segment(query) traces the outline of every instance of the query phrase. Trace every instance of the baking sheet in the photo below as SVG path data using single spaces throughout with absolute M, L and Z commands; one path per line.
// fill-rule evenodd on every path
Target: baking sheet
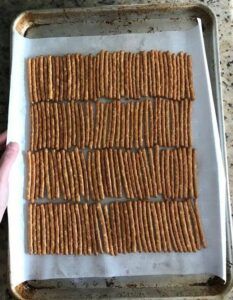
M 14 286 L 26 280 L 35 279 L 98 277 L 176 274 L 211 274 L 226 279 L 225 201 L 225 178 L 221 155 L 219 138 L 215 113 L 201 27 L 201 21 L 197 19 L 197 26 L 187 31 L 149 33 L 145 34 L 130 34 L 99 36 L 37 39 L 30 39 L 20 36 L 17 32 L 13 32 L 11 85 L 9 109 L 8 130 L 8 141 L 18 141 L 21 150 L 11 173 L 9 183 L 9 196 L 8 209 L 9 231 L 10 267 L 11 282 Z M 209 247 L 196 253 L 169 253 L 129 254 L 112 257 L 108 255 L 90 256 L 66 256 L 52 255 L 40 256 L 27 254 L 27 239 L 26 202 L 24 198 L 26 186 L 26 167 L 25 154 L 28 148 L 29 126 L 29 109 L 27 85 L 26 59 L 31 56 L 52 54 L 57 55 L 74 52 L 95 53 L 104 48 L 111 51 L 124 49 L 130 51 L 149 50 L 153 49 L 168 50 L 176 52 L 185 51 L 193 56 L 194 82 L 196 97 L 193 107 L 192 125 L 193 129 L 193 143 L 197 151 L 199 186 L 199 203 L 204 229 Z

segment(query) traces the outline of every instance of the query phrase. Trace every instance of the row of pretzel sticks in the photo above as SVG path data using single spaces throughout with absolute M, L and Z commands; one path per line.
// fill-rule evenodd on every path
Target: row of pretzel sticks
M 110 99 L 115 99 L 126 98 L 137 99 L 150 96 L 152 97 L 159 96 L 179 100 L 186 98 L 195 99 L 192 74 L 192 60 L 190 55 L 183 53 L 176 54 L 168 51 L 165 52 L 152 50 L 147 52 L 145 51 L 136 53 L 120 51 L 116 52 L 109 52 L 103 50 L 95 55 L 70 54 L 62 56 L 41 56 L 29 58 L 27 62 L 28 72 L 29 97 L 31 102 L 38 102 L 46 100 L 62 101 L 63 100 L 96 100 L 102 97 Z
M 136 151 L 116 149 L 96 150 L 84 152 L 77 149 L 71 151 L 59 150 L 42 150 L 35 152 L 29 151 L 27 155 L 28 165 L 27 199 L 33 201 L 39 198 L 56 199 L 63 199 L 67 200 L 80 201 L 81 197 L 86 200 L 102 200 L 107 197 L 116 198 L 120 198 L 124 195 L 128 199 L 148 199 L 159 194 L 166 198 L 172 199 L 193 198 L 197 198 L 196 167 L 195 149 L 189 148 L 184 148 L 160 150 L 158 146 L 154 148 L 142 149 Z
M 30 115 L 31 121 L 30 148 L 32 151 L 46 148 L 51 149 L 68 149 L 72 147 L 96 149 L 111 148 L 125 148 L 129 149 L 133 148 L 152 147 L 156 144 L 161 146 L 176 147 L 184 146 L 188 147 L 192 145 L 191 136 L 191 116 L 192 102 L 188 100 L 180 102 L 158 98 L 154 100 L 145 100 L 138 102 L 130 102 L 124 103 L 119 101 L 115 101 L 108 103 L 74 102 L 74 101 L 63 103 L 42 102 L 31 105 L 31 111 Z
M 189 199 L 184 201 L 163 201 L 159 202 L 139 201 L 114 202 L 106 205 L 96 204 L 29 204 L 28 209 L 28 250 L 30 254 L 36 254 L 40 255 L 51 254 L 80 255 L 96 255 L 106 253 L 112 255 L 141 252 L 195 252 L 200 249 L 206 247 L 206 243 L 201 223 L 197 200 L 193 201 Z

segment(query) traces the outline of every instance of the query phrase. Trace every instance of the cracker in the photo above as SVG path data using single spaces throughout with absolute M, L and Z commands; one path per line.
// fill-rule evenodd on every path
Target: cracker
M 99 202 L 98 204 L 96 204 L 97 211 L 98 217 L 100 223 L 101 229 L 103 240 L 103 249 L 105 253 L 109 253 L 109 245 L 108 240 L 106 227 L 104 219 L 104 217 L 101 205 L 100 204 Z
M 101 171 L 101 165 L 100 152 L 101 151 L 97 150 L 95 152 L 96 169 L 97 180 L 99 193 L 101 201 L 103 198 L 104 200 L 105 195 L 104 194 L 103 183 Z M 88 180 L 88 178 L 84 179 L 87 180 Z
M 33 254 L 33 234 L 35 234 L 35 232 L 33 230 L 33 212 L 32 214 L 33 209 L 33 205 L 31 204 L 29 204 L 28 207 L 27 223 L 28 231 L 28 250 L 29 254 Z
M 116 148 L 120 147 L 120 142 L 121 126 L 121 107 L 122 105 L 120 101 L 117 101 L 116 104 L 116 123 L 115 136 L 115 140 L 114 144 Z
M 121 132 L 120 143 L 120 147 L 124 148 L 125 146 L 125 119 L 126 105 L 123 103 L 122 102 L 121 109 Z
M 84 100 L 88 100 L 90 96 L 89 93 L 89 73 L 90 71 L 89 66 L 88 55 L 85 55 L 84 58 Z
M 49 204 L 46 204 L 45 206 L 45 210 L 46 232 L 46 254 L 50 254 L 51 252 L 51 237 L 50 226 L 49 209 Z M 34 207 L 36 208 L 36 204 Z
M 137 251 L 136 236 L 135 221 L 134 223 L 133 210 L 132 203 L 133 202 L 129 201 L 127 203 L 126 201 L 128 213 L 129 219 L 130 228 L 131 242 L 131 251 L 135 253 Z
M 198 224 L 195 213 L 193 206 L 192 200 L 188 199 L 187 202 L 189 213 L 191 217 L 192 221 L 193 230 L 194 232 L 195 242 L 197 250 L 200 250 L 201 248 L 201 242 L 199 234 Z
M 154 230 L 152 220 L 151 211 L 151 207 L 150 202 L 144 202 L 146 213 L 146 217 L 148 221 L 148 225 L 149 239 L 151 243 L 151 246 L 152 252 L 156 252 L 157 248 L 156 250 L 156 245 L 154 235 Z
M 142 248 L 144 252 L 148 252 L 149 251 L 146 239 L 146 237 L 144 225 L 143 212 L 142 205 L 142 201 L 137 201 L 136 204 L 137 204 L 138 220 L 140 233 Z
M 112 237 L 113 250 L 115 255 L 119 254 L 118 253 L 118 244 L 117 237 L 116 220 L 114 206 L 114 205 L 112 202 L 109 206 L 109 211 L 111 227 Z
M 133 217 L 135 225 L 136 241 L 136 243 L 137 251 L 141 253 L 143 251 L 142 246 L 141 238 L 141 234 L 139 226 L 138 211 L 138 206 L 137 201 L 133 201 L 132 203 L 133 211 Z
M 98 220 L 97 209 L 97 205 L 95 204 L 92 205 L 93 213 L 95 228 L 95 233 L 97 245 L 97 249 L 98 253 L 102 253 L 104 252 L 103 248 L 102 241 L 100 233 L 100 228 Z
M 60 194 L 59 177 L 58 165 L 57 161 L 56 152 L 55 150 L 52 150 L 51 155 L 52 153 L 52 157 L 54 169 L 54 173 L 55 187 L 55 198 L 58 199 L 60 198 Z M 41 196 L 44 195 L 44 192 L 42 188 L 41 192 Z M 42 171 L 43 167 L 42 163 L 40 163 L 41 165 L 41 169 Z M 42 184 L 43 178 L 40 184 L 42 187 Z M 44 178 L 44 175 L 41 177 Z
M 41 220 L 40 205 L 36 205 L 36 227 L 37 243 L 37 254 L 41 255 L 42 253 L 42 249 L 41 232 Z
M 127 253 L 131 253 L 132 251 L 132 247 L 131 242 L 132 244 L 132 239 L 130 229 L 129 215 L 128 214 L 127 204 L 126 202 L 122 202 L 123 210 L 125 220 L 125 224 L 126 240 L 126 245 Z
M 95 152 L 91 152 L 91 161 L 92 177 L 94 193 L 94 200 L 100 200 L 100 196 L 98 187 L 98 183 L 97 176 L 96 167 Z
M 182 203 L 184 211 L 186 226 L 187 224 L 187 229 L 190 240 L 192 251 L 195 252 L 197 251 L 195 240 L 194 234 L 191 222 L 190 217 L 187 201 L 183 201 Z
M 130 138 L 129 133 L 130 135 L 130 104 L 129 102 L 125 104 L 125 109 L 126 107 L 125 114 L 125 147 L 128 148 L 129 148 L 129 144 Z
M 177 249 L 179 252 L 183 252 L 184 251 L 179 234 L 178 228 L 176 220 L 176 216 L 174 210 L 174 206 L 173 202 L 168 202 L 167 201 L 168 205 L 167 209 L 169 210 L 169 214 L 171 223 L 172 229 L 173 234 L 177 248 Z
M 129 190 L 128 183 L 127 179 L 126 178 L 125 163 L 124 165 L 123 153 L 122 150 L 119 150 L 118 152 L 118 156 L 120 167 L 121 175 L 123 183 L 124 190 L 127 198 L 130 198 L 131 195 Z
M 28 83 L 29 95 L 29 99 L 32 104 L 34 102 L 33 87 L 32 72 L 32 60 L 34 59 L 30 58 L 29 58 L 27 62 L 27 71 Z
M 122 197 L 122 192 L 121 175 L 119 161 L 118 156 L 118 152 L 117 150 L 113 150 L 113 162 L 115 169 L 116 184 L 117 190 L 117 197 L 120 198 Z
M 192 59 L 190 55 L 187 55 L 187 63 L 188 71 L 189 85 L 190 95 L 190 99 L 193 100 L 195 99 L 195 95 L 193 83 L 192 67 Z
M 183 197 L 186 198 L 188 197 L 188 170 L 187 153 L 186 148 L 182 148 L 182 153 L 183 169 L 184 174 L 183 179 Z
M 124 65 L 124 58 L 125 52 L 121 50 L 120 53 L 120 80 L 121 78 L 120 87 L 120 93 L 121 97 L 124 97 L 125 91 L 124 78 L 125 74 Z
M 162 251 L 161 242 L 161 236 L 159 224 L 156 208 L 156 204 L 154 202 L 150 202 L 151 213 L 152 217 L 152 222 L 154 229 L 155 237 L 156 251 L 160 252 Z
M 163 56 L 164 70 L 164 85 L 165 87 L 164 92 L 164 96 L 167 98 L 169 98 L 170 95 L 169 90 L 170 85 L 169 74 L 169 67 L 168 56 L 168 52 L 163 52 Z
M 120 212 L 119 205 L 117 201 L 113 203 L 114 207 L 114 211 L 115 217 L 116 229 L 117 243 L 118 253 L 122 253 L 123 249 L 122 248 L 122 236 L 121 229 Z
M 184 69 L 185 81 L 185 97 L 189 99 L 191 98 L 190 89 L 190 85 L 188 73 L 188 60 L 187 55 L 188 54 L 184 53 L 184 67 L 185 71 Z
M 148 121 L 149 123 L 148 117 L 149 119 L 148 112 L 148 100 L 144 100 L 146 101 L 143 101 L 144 105 L 144 129 L 145 145 L 147 147 L 149 147 L 150 142 L 149 137 L 149 126 Z
M 148 113 L 149 129 L 149 147 L 153 147 L 154 143 L 154 127 L 155 129 L 154 123 L 154 119 L 153 110 L 152 101 L 150 100 L 148 100 Z
M 188 252 L 192 252 L 192 247 L 191 245 L 189 236 L 187 227 L 185 219 L 184 210 L 182 202 L 178 202 L 179 214 L 181 224 L 182 228 L 182 230 L 185 242 Z
M 157 213 L 159 227 L 161 240 L 161 247 L 162 251 L 167 252 L 169 250 L 168 245 L 167 236 L 165 232 L 165 229 L 163 221 L 162 213 L 161 202 L 155 202 L 156 213 Z
M 133 148 L 134 144 L 133 146 L 134 138 L 134 121 L 135 123 L 134 116 L 134 103 L 132 102 L 130 102 L 130 124 L 129 128 L 130 126 L 129 141 L 129 148 Z
M 167 222 L 168 230 L 170 238 L 171 244 L 171 249 L 175 251 L 176 252 L 180 251 L 179 250 L 177 246 L 176 238 L 175 237 L 174 230 L 172 226 L 172 222 L 169 209 L 169 201 L 165 201 L 165 210 Z
M 143 149 L 141 150 L 144 162 L 144 163 L 146 174 L 148 185 L 150 195 L 153 195 L 153 189 L 151 177 L 149 166 L 148 160 L 147 153 L 145 149 Z
M 204 233 L 201 222 L 200 214 L 198 206 L 197 199 L 194 199 L 194 212 L 195 210 L 196 219 L 198 227 L 199 234 L 202 246 L 202 247 L 206 248 L 207 246 L 207 244 L 205 238 Z
M 83 148 L 81 149 L 85 148 L 85 121 L 83 109 L 83 105 L 81 103 L 79 106 L 79 113 L 80 121 L 81 137 L 80 148 Z
M 161 194 L 162 192 L 161 174 L 160 163 L 160 153 L 159 146 L 155 146 L 154 151 L 154 163 L 156 176 L 157 190 L 158 194 Z
M 124 254 L 127 253 L 126 236 L 126 229 L 124 213 L 123 202 L 119 202 L 120 219 L 121 227 L 122 243 L 122 251 Z
M 134 179 L 135 183 L 136 193 L 135 193 L 139 199 L 142 199 L 143 197 L 141 188 L 139 180 L 138 172 L 137 171 L 136 155 L 133 151 L 130 156 L 131 164 L 131 169 L 134 175 Z
M 185 97 L 185 76 L 184 61 L 184 53 L 180 52 L 179 54 L 180 68 L 180 80 L 181 88 L 180 86 L 181 99 L 184 99 Z
M 143 147 L 144 145 L 143 126 L 144 128 L 143 115 L 143 106 L 144 108 L 143 102 L 140 102 L 139 105 L 139 110 L 138 127 L 138 133 L 139 143 L 139 147 Z
M 69 186 L 71 198 L 74 202 L 75 198 L 75 192 L 74 175 L 71 161 L 70 154 L 71 152 L 66 151 L 65 154 L 65 158 L 67 167 L 67 171 L 69 180 Z
M 113 197 L 118 197 L 117 185 L 116 178 L 115 167 L 113 157 L 113 151 L 114 150 L 110 149 L 108 151 L 109 160 L 109 164 L 111 175 L 111 179 L 112 179 L 111 181 L 112 185 Z M 100 165 L 100 162 L 99 163 Z
M 111 130 L 111 134 L 109 140 L 109 147 L 113 147 L 114 145 L 115 136 L 116 132 L 116 119 L 117 115 L 116 106 L 116 101 L 115 101 L 113 102 L 112 103 L 112 115 Z
M 89 113 L 90 122 L 89 120 L 90 128 L 89 143 L 89 148 L 92 149 L 93 147 L 94 130 L 94 116 L 93 107 L 92 103 L 88 103 Z
M 124 151 L 123 154 L 123 159 L 125 167 L 125 171 L 127 183 L 129 191 L 130 197 L 132 200 L 135 197 L 134 194 L 132 186 L 132 182 L 130 174 L 131 174 L 131 169 L 130 171 L 129 165 L 127 153 L 127 151 Z
M 174 78 L 173 77 L 173 71 L 172 56 L 170 52 L 168 50 L 167 54 L 167 58 L 168 70 L 168 76 L 169 80 L 168 87 L 169 91 L 168 92 L 168 97 L 170 98 L 174 98 L 173 83 Z
M 148 163 L 150 170 L 150 175 L 152 187 L 152 191 L 151 196 L 157 196 L 158 192 L 157 191 L 157 184 L 155 168 L 154 161 L 153 152 L 152 148 L 149 148 L 148 151 Z
M 76 203 L 75 208 L 76 219 L 78 231 L 78 254 L 81 255 L 83 254 L 83 242 L 82 231 L 82 227 L 84 227 L 81 218 L 80 212 L 80 208 L 81 206 L 77 204 Z
M 110 215 L 108 208 L 108 205 L 104 205 L 103 207 L 103 211 L 105 220 L 106 227 L 108 240 L 109 246 L 109 251 L 111 255 L 116 255 L 117 253 L 113 247 L 116 246 L 113 243 L 114 238 L 114 234 L 112 234 L 112 232 L 111 228 L 109 215 Z
M 135 65 L 136 71 L 135 71 L 136 73 L 136 96 L 137 94 L 136 98 L 139 99 L 141 95 L 140 82 L 140 55 L 141 54 L 137 53 L 135 55 L 136 59 L 135 57 L 136 63 L 136 67 Z
M 87 251 L 87 236 L 85 220 L 84 211 L 84 204 L 80 204 L 79 206 L 78 204 L 80 217 L 82 233 L 81 235 L 82 237 L 82 253 L 83 255 L 87 255 L 88 254 Z
M 87 147 L 89 146 L 90 130 L 90 122 L 89 107 L 90 103 L 85 103 L 84 106 L 84 113 L 85 119 L 84 117 L 85 127 L 85 146 Z
M 139 102 L 136 102 L 134 105 L 134 129 L 133 127 L 134 131 L 134 144 L 135 148 L 138 148 L 139 147 L 138 132 L 139 134 L 138 129 L 139 125 L 138 121 L 139 115 Z
M 70 206 L 71 214 L 72 231 L 73 243 L 73 252 L 76 256 L 78 253 L 78 233 L 76 217 L 75 208 L 75 204 L 71 204 Z
M 58 170 L 59 177 L 58 175 L 59 181 L 59 188 L 61 192 L 61 196 L 63 196 L 65 200 L 67 200 L 67 196 L 65 187 L 64 182 L 64 176 L 62 163 L 61 152 L 57 152 L 56 154 L 57 158 Z M 47 171 L 45 168 L 45 175 Z
M 53 254 L 55 253 L 55 228 L 54 219 L 55 221 L 53 210 L 53 204 L 49 203 L 48 205 L 49 213 L 49 218 L 50 230 L 50 234 L 51 246 L 50 253 Z
M 130 53 L 126 52 L 124 54 L 124 71 L 125 75 L 124 80 L 124 94 L 125 98 L 129 99 L 129 73 L 128 58 L 129 54 Z
M 68 166 L 66 160 L 66 152 L 65 150 L 61 150 L 61 154 L 62 168 L 63 172 L 64 186 L 67 199 L 67 200 L 71 200 L 71 193 L 69 181 L 70 179 L 68 173 Z
M 59 225 L 59 221 L 57 215 L 58 217 L 58 205 L 60 204 L 55 204 L 51 207 L 53 207 L 54 223 L 55 222 L 54 226 L 55 228 L 55 252 L 56 254 L 60 254 L 60 243 L 59 238 L 60 234 L 59 232 L 60 230 Z M 41 208 L 42 210 L 42 205 Z M 44 254 L 46 254 L 45 252 Z
M 84 152 L 82 151 L 81 150 L 80 155 L 81 165 L 82 169 L 84 185 L 84 195 L 85 199 L 89 200 L 90 195 L 89 194 L 89 189 L 88 178 L 86 162 L 84 155 Z
M 67 124 L 67 146 L 69 149 L 72 145 L 72 119 L 70 103 L 67 103 L 66 108 Z
M 90 230 L 92 245 L 93 254 L 96 255 L 98 254 L 97 245 L 97 243 L 95 233 L 95 224 L 93 210 L 93 205 L 88 205 L 88 211 L 90 223 Z
M 92 245 L 91 232 L 89 216 L 88 211 L 88 206 L 86 203 L 84 204 L 83 205 L 84 216 L 86 228 L 87 244 L 87 254 L 92 254 Z
M 75 156 L 77 168 L 77 170 L 79 178 L 79 188 L 80 194 L 81 196 L 85 196 L 84 181 L 84 177 L 82 165 L 79 151 L 78 149 L 73 150 L 75 151 Z

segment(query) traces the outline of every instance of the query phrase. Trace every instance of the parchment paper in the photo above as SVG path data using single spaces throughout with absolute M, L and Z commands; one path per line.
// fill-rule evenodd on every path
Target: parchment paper
M 129 34 L 101 36 L 57 38 L 31 39 L 24 38 L 17 33 L 13 33 L 12 65 L 8 129 L 8 141 L 18 141 L 21 150 L 10 176 L 9 185 L 9 198 L 8 207 L 9 229 L 10 268 L 11 282 L 13 286 L 30 279 L 72 278 L 89 277 L 100 277 L 146 275 L 179 274 L 212 274 L 220 276 L 225 280 L 226 276 L 226 262 L 225 217 L 225 178 L 221 155 L 218 131 L 205 52 L 200 20 L 198 20 L 197 25 L 187 31 L 149 33 L 145 34 Z M 52 54 L 57 55 L 74 52 L 89 53 L 95 53 L 103 49 L 111 50 L 122 50 L 133 51 L 157 49 L 175 51 L 173 52 L 185 51 L 192 55 L 193 60 L 194 80 L 196 99 L 193 106 L 192 124 L 193 130 L 193 143 L 197 151 L 199 187 L 199 202 L 203 225 L 208 244 L 208 248 L 197 252 L 184 254 L 178 253 L 129 254 L 112 257 L 108 255 L 90 256 L 72 256 L 52 255 L 40 256 L 27 254 L 27 232 L 26 201 L 24 197 L 26 186 L 26 166 L 25 155 L 28 148 L 29 132 L 29 110 L 27 86 L 26 59 L 31 56 Z

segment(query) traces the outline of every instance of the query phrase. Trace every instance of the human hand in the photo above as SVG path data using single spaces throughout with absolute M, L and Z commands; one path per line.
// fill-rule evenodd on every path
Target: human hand
M 0 222 L 1 222 L 7 205 L 8 193 L 8 181 L 9 175 L 12 165 L 14 162 L 17 156 L 19 149 L 19 145 L 14 142 L 10 142 L 7 146 L 6 144 L 7 134 L 6 130 L 4 133 L 0 134 L 0 149 L 5 151 L 1 157 L 0 162 Z

